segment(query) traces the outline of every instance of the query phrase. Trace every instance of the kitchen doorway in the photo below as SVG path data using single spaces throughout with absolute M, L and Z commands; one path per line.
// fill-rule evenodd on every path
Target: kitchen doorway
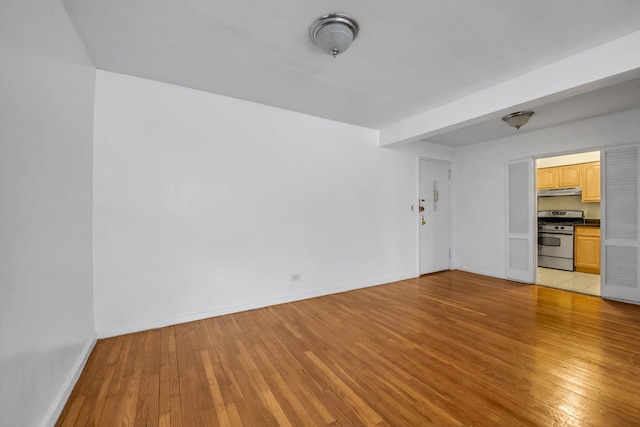
M 601 256 L 600 231 L 601 208 L 600 167 L 600 150 L 566 155 L 536 159 L 536 199 L 538 232 L 536 284 L 585 294 L 601 296 L 600 260 Z

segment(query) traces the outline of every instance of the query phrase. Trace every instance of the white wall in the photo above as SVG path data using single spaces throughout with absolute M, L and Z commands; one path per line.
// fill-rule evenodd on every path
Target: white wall
M 94 341 L 92 275 L 92 127 L 95 70 L 62 4 L 57 1 L 0 1 L 0 165 L 0 426 L 28 426 L 47 425 L 55 420 Z
M 97 76 L 94 145 L 94 229 L 96 328 L 101 337 L 328 293 L 416 276 L 416 211 L 409 210 L 417 197 L 417 154 L 450 159 L 450 150 L 431 146 L 381 150 L 377 145 L 377 131 L 189 89 L 98 70 Z M 291 282 L 292 273 L 302 274 L 302 281 Z
M 474 145 L 459 147 L 454 152 L 454 165 L 456 172 L 456 224 L 454 232 L 455 245 L 454 264 L 457 268 L 498 277 L 505 277 L 506 203 L 506 166 L 508 161 L 541 156 L 546 156 L 560 153 L 565 154 L 572 151 L 585 151 L 607 146 L 635 143 L 640 141 L 640 109 L 623 112 L 590 119 Z

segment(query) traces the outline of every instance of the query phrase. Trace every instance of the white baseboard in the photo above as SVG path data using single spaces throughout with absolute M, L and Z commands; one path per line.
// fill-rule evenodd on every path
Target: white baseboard
M 67 401 L 77 382 L 96 343 L 95 334 L 85 345 L 73 366 L 71 371 L 62 386 L 56 398 L 51 405 L 44 418 L 45 422 L 43 425 L 49 427 L 53 427 L 56 423 L 62 412 Z
M 96 331 L 97 335 L 99 339 L 130 333 L 159 328 L 229 314 L 285 303 L 323 296 L 364 288 L 415 278 L 415 276 L 403 276 L 399 277 L 392 277 L 371 282 L 344 285 L 332 288 L 328 288 L 274 298 L 246 304 L 242 304 L 217 308 L 205 311 L 145 322 L 137 323 L 115 328 L 109 328 Z
M 457 270 L 471 273 L 481 275 L 497 278 L 502 279 L 506 279 L 506 275 L 497 275 L 494 273 L 485 271 L 458 267 Z

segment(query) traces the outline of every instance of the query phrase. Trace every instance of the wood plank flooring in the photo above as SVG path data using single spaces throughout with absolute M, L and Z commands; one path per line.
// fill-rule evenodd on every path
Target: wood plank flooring
M 640 307 L 549 288 L 520 284 L 454 270 L 381 286 L 203 320 L 99 341 L 58 421 L 57 426 L 363 426 L 520 426 L 640 426 Z

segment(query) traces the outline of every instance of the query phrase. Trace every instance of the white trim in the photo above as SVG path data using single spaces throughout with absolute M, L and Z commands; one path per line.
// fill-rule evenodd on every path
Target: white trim
M 421 266 L 420 231 L 421 225 L 420 214 L 420 169 L 421 161 L 426 158 L 418 155 L 416 166 L 416 202 L 417 200 L 416 211 L 414 221 L 416 233 L 416 274 L 418 278 L 421 274 Z
M 532 284 L 537 284 L 538 278 L 538 220 L 537 216 L 538 208 L 537 185 L 537 159 L 533 158 L 532 161 L 532 200 L 531 212 L 532 226 L 532 256 L 533 280 Z
M 386 278 L 364 283 L 354 283 L 332 288 L 328 288 L 301 293 L 245 304 L 215 308 L 210 310 L 167 318 L 131 324 L 119 327 L 103 329 L 96 332 L 99 339 L 130 333 L 143 331 L 195 321 L 213 317 L 266 307 L 275 305 L 345 292 L 364 288 L 377 286 L 404 280 L 413 279 L 420 276 L 410 275 L 412 276 L 399 276 Z
M 92 338 L 86 343 L 66 379 L 45 415 L 44 420 L 42 425 L 51 427 L 55 425 L 63 410 L 65 405 L 71 394 L 79 378 L 96 343 L 95 333 Z
M 452 270 L 455 270 L 469 273 L 481 275 L 505 280 L 512 280 L 513 282 L 513 279 L 507 279 L 507 277 L 503 275 L 496 275 L 495 273 L 481 270 L 474 269 L 470 269 L 465 267 L 466 268 L 452 268 Z

